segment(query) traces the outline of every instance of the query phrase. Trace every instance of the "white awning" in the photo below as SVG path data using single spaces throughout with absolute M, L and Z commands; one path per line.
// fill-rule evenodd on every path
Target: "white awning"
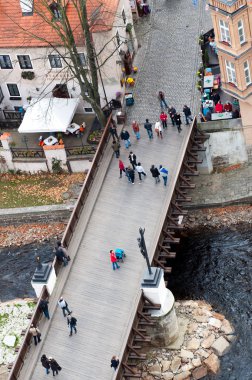
M 55 132 L 66 132 L 67 127 L 69 126 L 72 120 L 79 102 L 79 98 L 46 98 L 40 99 L 33 98 L 30 103 L 26 110 L 23 120 L 18 130 L 20 133 Z

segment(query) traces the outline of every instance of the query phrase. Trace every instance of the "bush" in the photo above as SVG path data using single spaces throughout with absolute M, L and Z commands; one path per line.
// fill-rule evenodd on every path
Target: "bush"
M 53 158 L 52 161 L 52 170 L 54 174 L 58 174 L 63 173 L 63 168 L 62 170 L 61 163 L 62 161 L 56 158 Z
M 31 80 L 35 78 L 35 73 L 31 71 L 24 71 L 21 73 L 21 77 L 24 79 L 26 79 Z

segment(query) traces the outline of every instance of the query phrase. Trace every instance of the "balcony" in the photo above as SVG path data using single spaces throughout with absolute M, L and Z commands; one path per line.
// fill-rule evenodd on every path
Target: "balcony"
M 234 13 L 235 12 L 239 9 L 247 5 L 247 0 L 209 0 L 209 5 L 214 8 L 218 8 L 218 9 L 230 14 Z

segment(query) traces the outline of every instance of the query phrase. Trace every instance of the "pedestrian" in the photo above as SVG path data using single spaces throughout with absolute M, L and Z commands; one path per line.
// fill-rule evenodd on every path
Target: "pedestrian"
M 175 115 L 175 122 L 179 133 L 180 133 L 182 129 L 181 128 L 182 121 L 181 123 L 181 117 L 179 112 L 178 111 Z
M 152 177 L 155 178 L 155 183 L 158 184 L 156 183 L 160 182 L 159 176 L 160 176 L 159 170 L 153 165 L 152 165 L 150 169 L 151 174 L 152 172 Z
M 41 333 L 39 329 L 32 324 L 31 325 L 29 331 L 32 335 L 34 340 L 35 347 L 41 340 Z
M 116 158 L 119 158 L 120 154 L 120 146 L 119 142 L 114 140 L 112 143 L 112 148 L 115 154 Z
M 150 140 L 154 138 L 153 137 L 152 125 L 147 118 L 146 121 L 144 125 L 144 127 L 146 130 L 148 134 L 148 136 Z
M 133 169 L 129 166 L 126 170 L 126 174 L 128 178 L 129 182 L 132 182 L 130 183 L 134 184 L 135 178 L 135 173 Z
M 186 105 L 184 105 L 183 110 L 184 116 L 185 114 L 186 125 L 189 125 L 189 121 L 193 121 L 193 119 L 191 115 L 191 111 L 189 107 Z
M 114 251 L 112 250 L 110 250 L 110 262 L 111 260 L 113 270 L 118 269 L 121 267 L 118 265 L 116 255 Z
M 64 318 L 66 316 L 66 312 L 69 314 L 67 315 L 71 314 L 71 312 L 68 307 L 68 303 L 65 301 L 63 297 L 61 297 L 58 302 L 58 304 L 61 308 L 63 313 Z
M 168 170 L 161 165 L 159 167 L 159 171 L 162 177 L 164 182 L 164 186 L 168 185 L 167 184 L 168 176 Z
M 69 326 L 70 332 L 69 336 L 72 336 L 73 329 L 74 330 L 76 335 L 77 331 L 76 327 L 77 321 L 77 319 L 71 315 L 72 316 L 68 316 L 67 319 L 67 325 Z
M 41 361 L 42 365 L 45 369 L 46 370 L 46 374 L 49 374 L 50 373 L 49 369 L 50 371 L 50 365 L 49 360 L 44 353 L 41 357 Z
M 176 124 L 175 119 L 176 112 L 176 109 L 172 106 L 169 110 L 169 115 L 173 126 L 177 125 Z
M 160 115 L 160 120 L 162 123 L 163 128 L 166 129 L 167 127 L 167 115 L 163 110 Z
M 158 139 L 160 136 L 162 140 L 163 137 L 163 134 L 162 133 L 163 129 L 161 125 L 161 122 L 159 121 L 158 120 L 155 124 L 155 131 L 157 134 Z
M 162 110 L 165 106 L 168 110 L 168 106 L 167 103 L 165 99 L 165 95 L 163 91 L 159 91 L 158 96 L 159 102 L 160 100 L 160 106 Z
M 140 131 L 139 124 L 135 121 L 133 121 L 132 124 L 132 128 L 135 135 L 138 141 L 140 138 Z
M 45 317 L 49 320 L 50 319 L 48 307 L 49 302 L 46 300 L 44 300 L 42 299 L 39 304 L 39 306 L 40 310 L 44 313 Z
M 138 173 L 140 182 L 142 179 L 142 174 L 145 178 L 146 176 L 146 174 L 142 166 L 141 165 L 140 161 L 139 164 L 138 162 L 136 166 L 136 170 Z
M 111 368 L 114 368 L 115 372 L 118 367 L 119 365 L 119 360 L 116 356 L 112 356 L 111 361 Z
M 63 263 L 64 266 L 68 265 L 68 257 L 66 249 L 63 247 L 61 241 L 57 241 L 56 251 L 55 256 L 56 256 L 58 261 L 62 263 Z
M 120 177 L 118 178 L 122 178 L 122 172 L 124 172 L 126 176 L 126 174 L 125 167 L 122 161 L 120 160 L 119 159 L 119 163 Z
M 128 131 L 124 129 L 123 129 L 120 136 L 121 138 L 122 141 L 123 139 L 126 149 L 130 148 L 128 147 L 131 146 L 130 137 L 130 135 Z
M 136 155 L 131 151 L 128 157 L 133 169 L 134 171 L 137 164 L 136 159 Z
M 110 130 L 111 135 L 113 139 L 114 142 L 116 139 L 119 140 L 119 136 L 118 136 L 116 123 L 111 117 L 109 132 Z
M 49 362 L 51 370 L 52 368 L 53 376 L 55 376 L 55 372 L 57 375 L 59 370 L 60 371 L 62 369 L 59 365 L 56 360 L 51 357 L 49 357 Z

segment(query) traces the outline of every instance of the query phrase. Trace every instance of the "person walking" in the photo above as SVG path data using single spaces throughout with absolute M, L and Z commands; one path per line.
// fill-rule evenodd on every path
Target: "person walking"
M 116 123 L 112 118 L 110 122 L 110 126 L 109 130 L 111 135 L 113 139 L 114 142 L 116 139 L 119 140 L 119 136 L 118 136 Z
M 126 149 L 128 149 L 131 144 L 130 139 L 130 135 L 128 131 L 124 129 L 123 129 L 120 136 L 121 138 L 124 142 Z
M 144 127 L 146 130 L 148 134 L 148 136 L 150 140 L 154 138 L 153 137 L 152 125 L 147 118 L 146 121 L 144 125 Z
M 134 184 L 135 178 L 135 174 L 134 169 L 133 169 L 129 166 L 126 170 L 126 174 L 128 178 L 129 182 L 132 182 L 130 183 Z
M 167 186 L 168 174 L 168 170 L 161 165 L 159 167 L 159 171 L 162 177 L 164 182 L 164 186 Z
M 156 183 L 160 182 L 159 176 L 160 176 L 159 170 L 153 165 L 152 165 L 150 169 L 151 174 L 152 172 L 152 177 L 155 178 L 155 183 L 158 184 Z
M 115 154 L 116 158 L 119 158 L 120 154 L 120 146 L 119 142 L 114 140 L 112 143 L 112 148 Z
M 51 370 L 52 368 L 53 376 L 55 376 L 55 372 L 58 376 L 58 370 L 59 372 L 62 368 L 59 365 L 56 360 L 51 357 L 49 357 L 49 362 Z
M 140 131 L 139 124 L 135 121 L 133 121 L 132 124 L 132 128 L 137 140 L 141 139 L 140 138 Z
M 181 117 L 179 112 L 178 111 L 175 115 L 175 122 L 179 133 L 180 133 L 182 129 L 181 128 L 182 121 L 181 123 Z
M 111 260 L 113 270 L 117 269 L 121 268 L 120 267 L 117 262 L 117 258 L 115 252 L 112 250 L 110 250 L 110 262 Z
M 40 310 L 44 313 L 45 317 L 49 320 L 50 319 L 48 307 L 49 302 L 46 300 L 44 300 L 42 299 L 39 304 L 39 306 Z
M 115 372 L 118 367 L 119 365 L 119 360 L 116 356 L 112 356 L 111 361 L 111 368 L 114 368 Z
M 41 361 L 42 365 L 45 369 L 46 370 L 46 374 L 49 374 L 50 373 L 49 369 L 50 371 L 50 365 L 49 360 L 44 353 L 41 357 Z
M 32 335 L 34 340 L 35 347 L 41 340 L 41 333 L 39 329 L 32 324 L 31 325 L 29 331 Z
M 67 251 L 62 245 L 61 241 L 57 241 L 56 251 L 55 256 L 56 256 L 58 261 L 63 263 L 64 266 L 68 265 L 68 256 Z
M 61 297 L 58 302 L 58 304 L 62 310 L 64 318 L 66 316 L 66 312 L 69 314 L 67 315 L 71 314 L 71 312 L 68 307 L 68 303 L 65 301 L 63 297 Z
M 164 107 L 168 109 L 168 107 L 167 103 L 165 99 L 165 95 L 163 91 L 159 91 L 158 96 L 159 102 L 160 100 L 160 106 L 162 110 Z
M 177 125 L 176 124 L 175 119 L 176 112 L 176 109 L 172 106 L 169 110 L 169 115 L 173 126 Z
M 70 315 L 72 316 L 68 316 L 67 319 L 67 325 L 69 326 L 70 332 L 69 336 L 73 336 L 72 335 L 74 329 L 76 335 L 77 331 L 77 327 L 76 329 L 77 321 L 77 320 L 74 316 Z
M 136 155 L 131 151 L 128 157 L 131 165 L 134 171 L 137 164 L 136 159 Z
M 126 174 L 125 167 L 122 161 L 120 160 L 119 159 L 119 163 L 120 177 L 118 178 L 122 178 L 122 172 L 124 172 L 126 176 Z
M 192 123 L 193 119 L 191 115 L 191 111 L 190 108 L 186 105 L 184 105 L 183 110 L 184 116 L 185 114 L 186 125 L 189 125 L 189 121 L 191 121 Z
M 142 174 L 145 178 L 146 176 L 146 174 L 142 166 L 141 165 L 140 161 L 138 164 L 137 162 L 136 169 L 137 173 L 138 171 L 139 180 L 142 181 Z
M 166 129 L 167 127 L 167 115 L 163 110 L 160 115 L 160 120 L 162 123 L 163 128 Z
M 158 120 L 155 124 L 155 131 L 157 134 L 158 139 L 160 136 L 162 140 L 163 137 L 163 133 L 162 135 L 163 129 L 161 125 L 161 122 L 159 121 Z

